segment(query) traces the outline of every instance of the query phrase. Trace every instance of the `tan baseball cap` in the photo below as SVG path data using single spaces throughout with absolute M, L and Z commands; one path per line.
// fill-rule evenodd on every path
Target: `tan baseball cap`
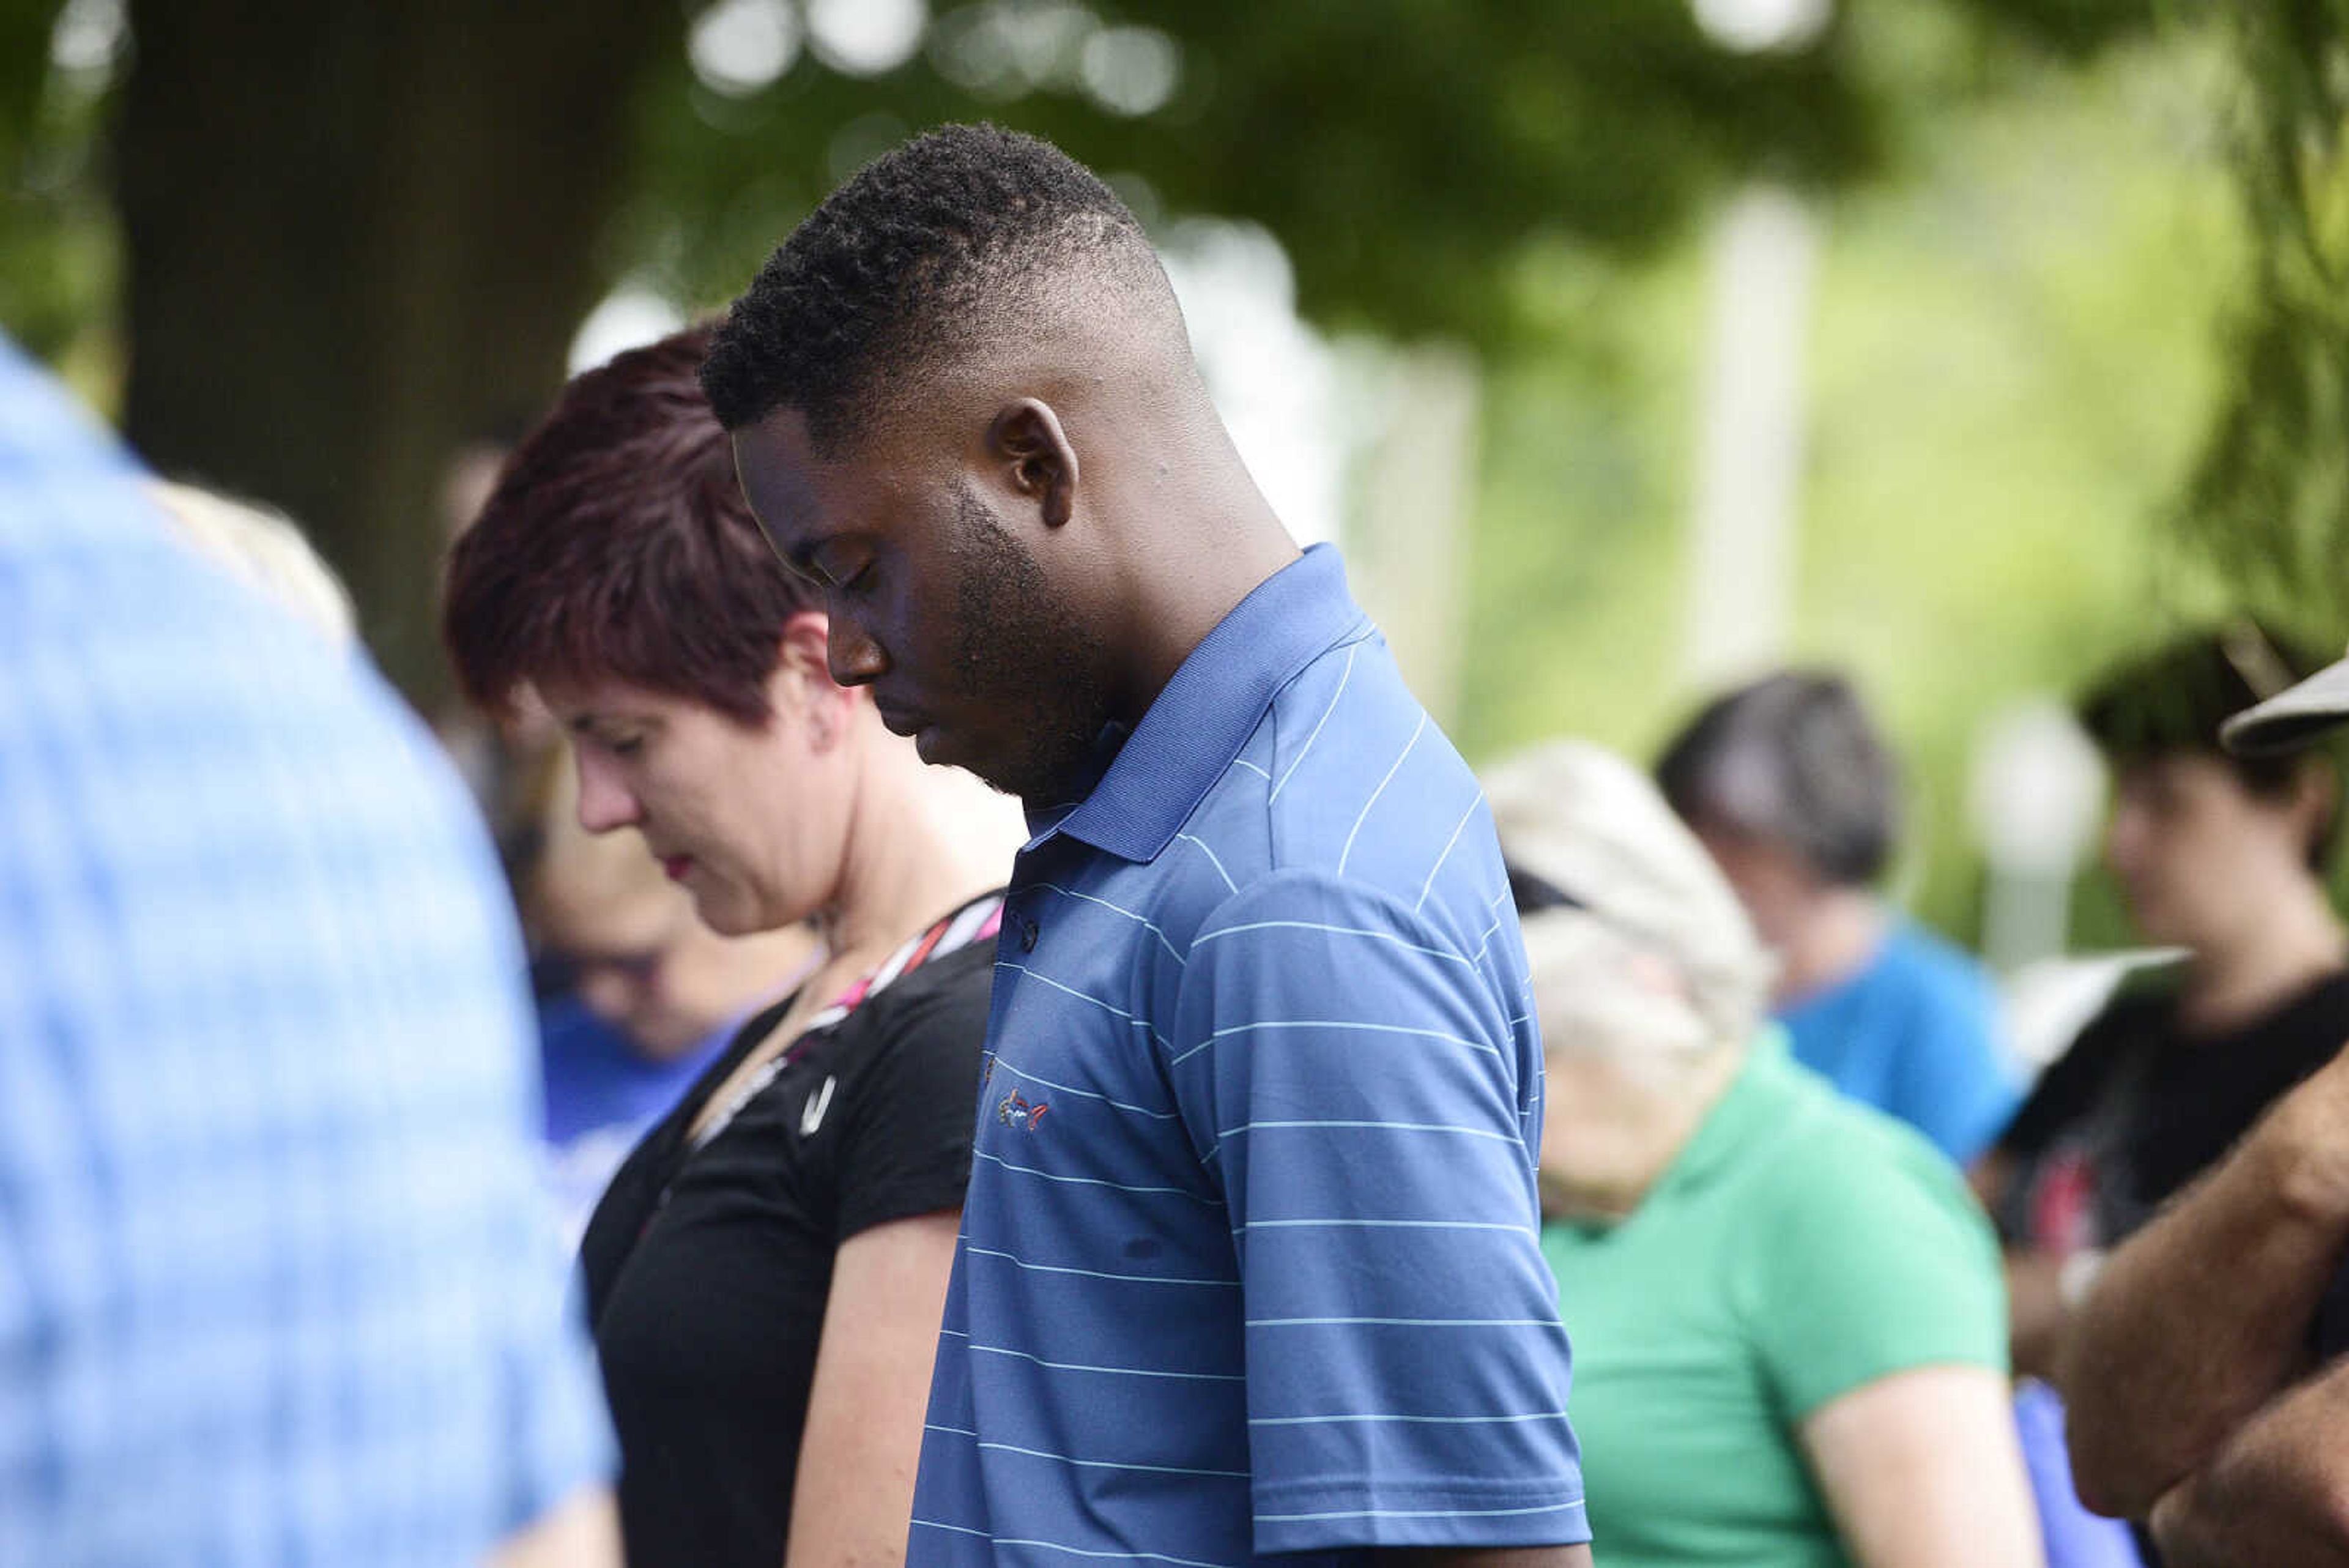
M 2241 755 L 2269 755 L 2293 750 L 2349 722 L 2349 658 L 2345 658 L 2229 719 L 2221 728 L 2221 742 L 2230 751 Z

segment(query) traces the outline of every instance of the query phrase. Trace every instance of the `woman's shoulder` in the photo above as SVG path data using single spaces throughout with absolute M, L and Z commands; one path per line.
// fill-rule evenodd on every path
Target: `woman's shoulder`
M 1797 1415 L 1880 1376 L 1912 1366 L 1950 1363 L 2004 1368 L 2006 1326 L 1998 1246 L 1992 1227 L 1952 1162 L 1912 1128 L 1846 1098 L 1815 1077 L 1786 1090 L 1785 1111 L 1768 1128 L 1755 1155 L 1732 1278 L 1743 1317 Z
M 999 891 L 971 901 L 918 937 L 894 969 L 838 1025 L 840 1034 L 860 1041 L 864 1050 L 937 1049 L 978 1052 L 984 1037 L 996 960 L 995 934 L 1003 901 Z
M 918 1029 L 957 1014 L 977 1011 L 983 1021 L 991 992 L 996 956 L 991 942 L 961 949 L 931 961 L 874 996 L 851 1018 L 869 1030 L 893 1034 Z
M 1767 1064 L 1775 1111 L 1750 1155 L 1747 1179 L 1754 1191 L 1789 1220 L 1887 1223 L 1924 1211 L 1941 1211 L 1969 1224 L 1980 1218 L 1978 1209 L 1955 1164 L 1920 1132 L 1894 1117 L 1840 1094 L 1827 1080 L 1789 1059 Z

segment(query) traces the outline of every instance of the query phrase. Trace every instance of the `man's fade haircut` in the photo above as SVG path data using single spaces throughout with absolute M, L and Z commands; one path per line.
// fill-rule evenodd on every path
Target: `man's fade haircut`
M 831 194 L 773 254 L 719 327 L 701 375 L 710 402 L 728 431 L 740 431 L 787 407 L 805 417 L 812 443 L 827 457 L 840 454 L 861 431 L 916 400 L 940 369 L 992 336 L 1032 326 L 1047 306 L 1072 306 L 1069 278 L 1083 272 L 1115 287 L 1153 291 L 1172 308 L 1172 294 L 1140 223 L 1105 182 L 1049 142 L 988 124 L 956 124 L 921 135 L 873 161 Z
M 793 614 L 823 608 L 816 588 L 783 566 L 765 538 L 739 486 L 730 438 L 709 405 L 697 376 L 712 332 L 703 323 L 575 377 L 510 457 L 482 513 L 451 548 L 441 628 L 459 683 L 470 701 L 493 712 L 510 712 L 522 687 L 554 680 L 581 685 L 610 678 L 703 703 L 744 724 L 762 724 L 771 713 L 766 687 L 779 659 L 781 631 Z
M 2272 803 L 2287 798 L 2312 770 L 2337 784 L 2341 771 L 2338 744 L 2323 742 L 2281 754 L 2239 756 L 2222 746 L 2220 732 L 2226 719 L 2313 674 L 2331 661 L 2313 647 L 2246 616 L 2215 628 L 2190 632 L 2117 662 L 2092 681 L 2075 704 L 2078 722 L 2110 763 L 2118 769 L 2175 756 L 2194 756 L 2222 764 L 2246 794 Z M 2312 871 L 2324 873 L 2338 842 L 2343 813 L 2336 799 L 2312 836 L 2306 859 Z

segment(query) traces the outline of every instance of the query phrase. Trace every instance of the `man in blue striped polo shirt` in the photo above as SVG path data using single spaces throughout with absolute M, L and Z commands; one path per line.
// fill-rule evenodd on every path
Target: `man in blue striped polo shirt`
M 703 373 L 754 504 L 781 555 L 828 587 L 833 665 L 933 761 L 962 763 L 1027 802 L 1036 836 L 1019 857 L 1000 948 L 975 1160 L 925 1438 L 908 1556 L 917 1563 L 1239 1563 L 1275 1553 L 1351 1563 L 1391 1548 L 1424 1562 L 1588 1563 L 1578 1449 L 1568 1419 L 1568 1350 L 1536 1236 L 1541 1055 L 1512 906 L 1489 815 L 1471 774 L 1409 693 L 1329 549 L 1299 554 L 1245 472 L 1194 368 L 1179 311 L 1138 224 L 1102 183 L 1046 144 L 988 128 L 948 128 L 868 165 L 793 234 L 730 314 Z

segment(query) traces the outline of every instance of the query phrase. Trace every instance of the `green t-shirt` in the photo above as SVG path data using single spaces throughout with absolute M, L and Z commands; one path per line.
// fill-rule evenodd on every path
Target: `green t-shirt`
M 1947 1159 L 1909 1129 L 1838 1096 L 1825 1081 L 1792 1062 L 1775 1029 L 1758 1039 L 1736 1079 L 1639 1209 L 1612 1228 L 1553 1221 L 1542 1234 L 1575 1354 L 1570 1413 L 1582 1449 L 1595 1554 L 1608 1567 L 1839 1568 L 1849 1562 L 1798 1445 L 1797 1423 L 1838 1397 L 1896 1370 L 1955 1363 L 2006 1369 L 2006 1315 L 1999 1254 L 1992 1231 Z

